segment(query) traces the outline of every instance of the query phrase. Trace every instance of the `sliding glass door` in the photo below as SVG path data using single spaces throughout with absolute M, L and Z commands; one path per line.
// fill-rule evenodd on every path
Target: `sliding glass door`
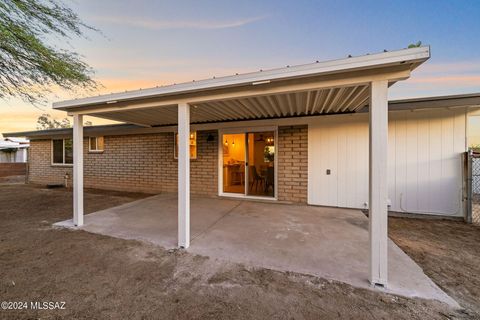
M 274 131 L 267 131 L 263 132 L 252 132 L 247 134 L 247 144 L 248 164 L 247 195 L 267 197 L 274 197 L 275 193 L 275 180 L 274 176 L 275 172 L 275 158 Z
M 244 132 L 237 134 L 224 134 L 222 139 L 223 147 L 223 192 L 227 193 L 244 194 L 246 182 L 245 178 L 246 168 L 246 162 L 245 157 L 246 153 L 245 136 Z
M 221 134 L 222 152 L 222 189 L 223 193 L 258 197 L 275 197 L 275 157 L 276 153 L 275 144 L 275 130 L 266 130 L 264 131 L 249 131 Z

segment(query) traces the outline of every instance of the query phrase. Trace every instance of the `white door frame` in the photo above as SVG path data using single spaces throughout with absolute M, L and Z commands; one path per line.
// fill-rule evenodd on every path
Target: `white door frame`
M 274 200 L 274 201 L 278 200 L 278 126 L 263 126 L 261 127 L 249 127 L 227 128 L 218 130 L 218 194 L 219 196 L 251 199 Z M 265 131 L 274 131 L 275 158 L 274 156 L 274 197 L 247 195 L 248 182 L 248 169 L 245 165 L 245 189 L 243 194 L 223 192 L 223 134 L 245 134 L 245 139 L 248 139 L 247 133 L 260 132 Z M 248 151 L 247 144 L 245 144 L 245 162 L 248 162 Z

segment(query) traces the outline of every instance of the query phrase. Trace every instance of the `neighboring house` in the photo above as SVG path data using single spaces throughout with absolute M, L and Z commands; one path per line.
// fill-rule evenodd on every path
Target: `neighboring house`
M 0 163 L 23 163 L 27 162 L 28 158 L 28 154 L 29 142 L 26 138 L 12 137 L 8 137 L 0 141 Z
M 178 192 L 178 246 L 188 248 L 190 243 L 190 194 L 302 203 L 314 205 L 369 209 L 370 255 L 370 280 L 373 285 L 387 285 L 387 210 L 406 212 L 458 216 L 463 216 L 462 175 L 461 154 L 467 150 L 467 118 L 480 107 L 480 94 L 403 100 L 388 102 L 388 88 L 397 82 L 408 79 L 413 71 L 430 57 L 429 47 L 422 47 L 230 76 L 147 89 L 59 102 L 53 105 L 54 109 L 66 111 L 73 116 L 74 128 L 6 134 L 27 136 L 31 141 L 29 181 L 33 183 L 63 183 L 66 175 L 73 180 L 73 225 L 83 226 L 83 187 L 152 192 Z M 129 124 L 82 128 L 84 115 L 125 122 Z

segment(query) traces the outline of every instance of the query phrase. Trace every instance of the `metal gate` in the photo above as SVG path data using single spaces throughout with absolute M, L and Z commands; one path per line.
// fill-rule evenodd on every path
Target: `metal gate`
M 467 209 L 466 220 L 468 223 L 479 224 L 480 226 L 480 153 L 476 153 L 470 150 L 466 155 L 466 171 L 465 177 L 466 187 L 467 195 L 466 193 Z

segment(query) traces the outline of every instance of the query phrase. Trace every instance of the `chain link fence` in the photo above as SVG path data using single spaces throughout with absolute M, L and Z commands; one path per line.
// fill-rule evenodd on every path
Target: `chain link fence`
M 475 224 L 480 225 L 480 153 L 475 153 L 471 150 L 466 155 L 467 159 L 466 164 L 466 185 L 467 193 L 466 197 L 467 203 L 467 214 L 466 218 L 467 222 Z

